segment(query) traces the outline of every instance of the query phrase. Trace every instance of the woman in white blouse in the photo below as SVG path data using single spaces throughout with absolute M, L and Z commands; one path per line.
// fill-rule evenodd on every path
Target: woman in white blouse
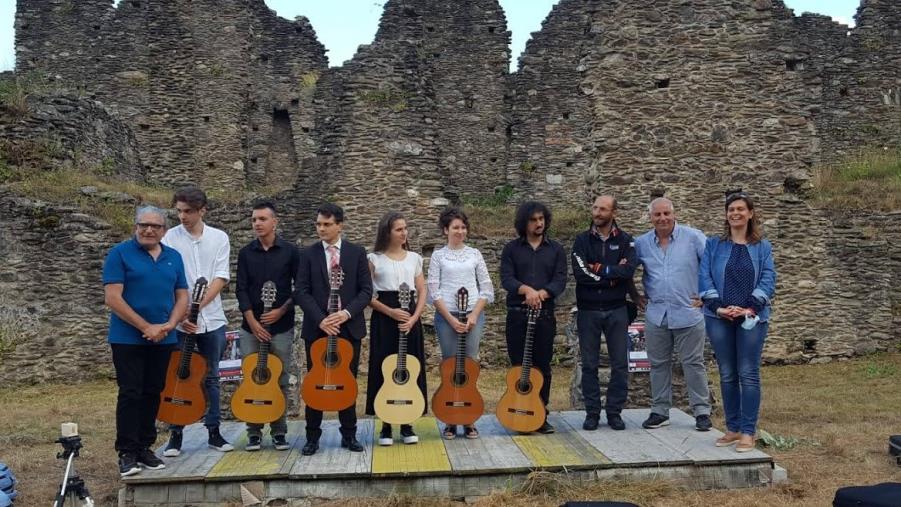
M 373 284 L 373 298 L 370 305 L 374 309 L 371 319 L 369 364 L 366 405 L 366 414 L 375 416 L 374 403 L 376 395 L 383 384 L 382 363 L 389 355 L 398 353 L 400 332 L 408 332 L 407 353 L 418 358 L 421 368 L 417 383 L 425 399 L 427 391 L 425 373 L 425 354 L 422 328 L 420 317 L 425 306 L 425 283 L 422 257 L 417 253 L 408 251 L 406 219 L 398 212 L 388 212 L 379 221 L 374 251 L 368 255 Z M 413 313 L 400 308 L 398 293 L 402 282 L 411 288 Z M 419 441 L 411 425 L 401 425 L 400 431 L 404 444 L 414 444 Z M 379 439 L 379 445 L 391 445 L 393 441 L 391 424 L 383 423 Z
M 494 300 L 494 289 L 482 254 L 476 249 L 465 245 L 469 224 L 467 215 L 458 208 L 449 208 L 439 216 L 439 226 L 447 238 L 447 245 L 433 252 L 428 268 L 428 296 L 436 311 L 434 322 L 443 358 L 454 357 L 457 347 L 459 334 L 467 334 L 465 355 L 477 360 L 480 339 L 484 328 L 485 318 L 483 311 L 486 305 Z M 466 287 L 469 296 L 467 308 L 457 308 L 457 292 L 462 287 Z M 451 439 L 456 435 L 456 425 L 448 425 L 444 430 L 444 438 Z M 466 426 L 463 433 L 468 438 L 478 438 L 478 433 L 474 426 Z M 461 319 L 462 315 L 466 315 L 465 324 Z

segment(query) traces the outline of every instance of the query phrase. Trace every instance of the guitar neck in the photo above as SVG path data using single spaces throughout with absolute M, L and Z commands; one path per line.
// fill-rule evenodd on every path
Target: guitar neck
M 465 371 L 466 343 L 468 337 L 468 333 L 458 333 L 458 341 L 456 355 L 455 375 L 463 375 Z M 458 315 L 458 319 L 461 323 L 466 324 L 468 320 L 467 315 L 463 310 Z
M 524 384 L 528 382 L 533 361 L 533 352 L 534 334 L 535 322 L 531 317 L 527 324 L 526 336 L 524 350 L 524 355 L 521 370 L 521 375 L 520 382 Z
M 187 377 L 196 341 L 196 335 L 192 334 L 187 334 L 184 340 L 181 357 L 179 365 L 179 376 L 183 378 Z
M 193 324 L 196 324 L 199 316 L 200 308 L 200 301 L 196 302 L 192 302 L 189 310 L 188 321 Z
M 269 353 L 271 345 L 271 341 L 260 341 L 259 345 L 257 365 L 257 370 L 262 374 L 267 367 Z M 265 314 L 271 310 L 271 304 L 264 304 L 263 313 Z M 268 324 L 264 326 L 267 331 L 272 327 Z

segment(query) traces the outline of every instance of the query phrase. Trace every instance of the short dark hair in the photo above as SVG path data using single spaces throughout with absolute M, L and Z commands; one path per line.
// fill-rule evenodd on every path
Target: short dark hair
M 321 215 L 327 218 L 334 217 L 336 223 L 343 223 L 344 219 L 344 210 L 339 206 L 333 203 L 322 203 L 317 210 L 317 215 Z
M 446 209 L 440 214 L 438 222 L 439 227 L 442 232 L 449 227 L 453 220 L 458 219 L 463 222 L 467 229 L 470 227 L 468 217 L 462 209 L 457 207 L 451 207 Z
M 277 211 L 275 203 L 273 201 L 266 199 L 259 199 L 254 201 L 252 206 L 252 210 L 256 210 L 267 209 L 271 210 L 273 216 L 277 216 Z
M 517 209 L 514 224 L 515 230 L 520 237 L 525 237 L 528 224 L 532 216 L 536 213 L 542 213 L 545 220 L 545 236 L 551 225 L 552 214 L 550 210 L 544 203 L 537 201 L 526 201 L 519 205 Z
M 207 206 L 208 202 L 205 192 L 198 187 L 194 186 L 187 186 L 176 191 L 172 199 L 172 205 L 174 206 L 179 202 L 183 202 L 189 205 L 193 209 L 201 209 Z

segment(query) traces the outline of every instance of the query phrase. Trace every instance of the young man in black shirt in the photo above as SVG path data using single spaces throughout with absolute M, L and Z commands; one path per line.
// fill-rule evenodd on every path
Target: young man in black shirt
M 287 400 L 289 374 L 293 361 L 294 324 L 295 316 L 293 294 L 295 278 L 300 258 L 299 250 L 294 244 L 283 239 L 276 234 L 277 218 L 275 206 L 271 201 L 260 201 L 253 206 L 251 221 L 256 238 L 240 250 L 238 257 L 236 294 L 243 317 L 240 334 L 242 356 L 258 352 L 260 342 L 270 342 L 272 353 L 282 361 L 284 368 L 279 378 L 279 385 Z M 288 450 L 290 446 L 286 439 L 287 427 L 286 413 L 270 424 L 270 431 L 273 447 L 278 450 Z M 261 449 L 262 424 L 247 423 L 248 442 L 244 450 L 253 451 Z M 265 281 L 273 281 L 277 290 L 276 299 L 270 311 L 263 313 L 261 291 Z
M 507 292 L 506 340 L 511 364 L 519 367 L 523 362 L 528 309 L 532 308 L 540 311 L 534 327 L 533 344 L 533 363 L 542 373 L 545 380 L 539 395 L 544 405 L 548 405 L 552 374 L 550 366 L 553 355 L 553 343 L 556 333 L 555 298 L 564 291 L 566 283 L 566 262 L 563 247 L 558 242 L 548 239 L 547 232 L 551 224 L 551 213 L 545 204 L 533 200 L 520 205 L 517 211 L 514 225 L 519 237 L 506 244 L 502 252 L 500 269 L 502 285 Z M 555 432 L 554 427 L 546 421 L 537 431 L 546 434 Z

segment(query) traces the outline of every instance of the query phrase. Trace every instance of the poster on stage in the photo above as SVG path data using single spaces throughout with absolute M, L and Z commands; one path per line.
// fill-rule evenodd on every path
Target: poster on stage
M 629 372 L 650 372 L 650 362 L 647 354 L 645 338 L 645 327 L 644 323 L 637 322 L 630 325 L 628 329 L 629 343 L 630 347 L 629 352 L 628 368 Z
M 240 381 L 242 378 L 241 368 L 242 356 L 240 349 L 240 336 L 238 331 L 226 331 L 226 344 L 219 362 L 219 375 L 220 381 Z

